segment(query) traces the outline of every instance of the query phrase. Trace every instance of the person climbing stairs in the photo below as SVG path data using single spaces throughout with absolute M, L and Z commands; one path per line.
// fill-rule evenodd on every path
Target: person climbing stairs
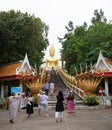
M 60 90 L 61 91 L 64 92 L 67 88 L 63 81 L 62 80 L 58 73 L 55 73 L 57 72 L 53 70 L 51 71 L 50 72 L 50 81 L 48 82 L 53 82 L 55 85 L 55 89 L 54 87 L 55 90 L 53 95 L 49 95 L 51 94 L 47 95 L 49 96 L 49 103 L 48 104 L 50 108 L 54 108 L 56 104 L 56 99 L 57 101 L 56 96 Z M 76 103 L 78 106 L 81 102 L 82 104 L 82 99 L 78 96 L 75 94 Z

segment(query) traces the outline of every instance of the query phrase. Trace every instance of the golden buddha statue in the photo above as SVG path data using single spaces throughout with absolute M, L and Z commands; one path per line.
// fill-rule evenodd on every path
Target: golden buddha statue
M 55 49 L 54 48 L 52 44 L 49 50 L 49 53 L 50 57 L 46 59 L 46 68 L 48 69 L 52 69 L 53 67 L 55 70 L 58 66 L 59 60 L 58 59 L 54 57 L 55 53 Z

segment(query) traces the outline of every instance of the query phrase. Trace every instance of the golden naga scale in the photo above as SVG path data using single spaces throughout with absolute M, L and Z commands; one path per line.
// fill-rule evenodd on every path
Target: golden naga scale
M 91 66 L 90 71 L 87 71 L 87 65 L 86 68 L 85 72 L 82 72 L 82 68 L 80 68 L 80 74 L 76 74 L 75 78 L 75 82 L 77 86 L 80 86 L 78 87 L 85 91 L 85 93 L 92 93 L 93 89 L 94 91 L 100 83 L 103 77 L 100 73 L 92 72 L 92 68 Z
M 24 78 L 24 82 L 27 87 L 31 90 L 32 94 L 37 94 L 39 91 L 40 90 L 44 88 L 45 84 L 49 81 L 50 77 L 50 73 L 46 73 L 46 71 L 44 69 L 40 70 L 40 72 L 38 74 L 35 68 L 35 74 L 34 78 L 30 79 L 26 76 Z
M 63 77 L 69 82 L 75 85 L 81 89 L 84 90 L 85 93 L 92 93 L 93 89 L 94 91 L 100 83 L 103 77 L 100 73 L 96 72 L 98 73 L 94 72 L 92 72 L 92 66 L 88 72 L 87 67 L 86 65 L 86 69 L 85 72 L 82 72 L 82 67 L 80 67 L 80 72 L 78 75 L 77 70 L 75 67 L 76 75 L 74 76 L 70 76 L 72 75 L 67 74 L 67 72 L 61 69 L 59 69 L 60 72 Z

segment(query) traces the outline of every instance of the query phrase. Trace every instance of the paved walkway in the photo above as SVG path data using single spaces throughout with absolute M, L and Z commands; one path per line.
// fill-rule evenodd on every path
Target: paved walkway
M 17 118 L 16 119 L 14 124 L 10 124 L 9 122 L 8 115 L 8 111 L 3 109 L 0 109 L 0 130 L 112 130 L 112 107 L 110 108 L 96 109 L 76 109 L 76 114 L 74 115 L 68 115 L 65 109 L 64 114 L 64 118 L 63 122 L 56 123 L 55 121 L 54 114 L 54 110 L 52 109 L 49 110 L 50 117 L 46 117 L 38 115 L 37 110 L 37 108 L 34 109 L 34 115 L 33 113 L 32 117 L 28 118 L 27 117 L 25 110 L 26 109 L 22 109 Z

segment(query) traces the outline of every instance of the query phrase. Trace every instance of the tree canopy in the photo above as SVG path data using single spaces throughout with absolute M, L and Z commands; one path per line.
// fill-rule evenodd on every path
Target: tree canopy
M 23 59 L 25 55 L 25 53 L 27 53 L 31 64 L 32 65 L 36 64 L 37 66 L 38 68 L 42 62 L 44 48 L 45 50 L 48 45 L 48 41 L 47 37 L 49 28 L 44 22 L 42 22 L 40 18 L 37 18 L 33 15 L 28 14 L 27 12 L 25 13 L 21 13 L 21 11 L 14 12 L 16 11 L 13 10 L 12 10 L 5 12 L 6 11 L 1 11 L 0 14 L 0 54 L 1 56 L 0 61 L 0 65 L 18 61 Z
M 98 10 L 94 10 L 94 15 L 91 20 L 91 25 L 88 26 L 86 22 L 83 23 L 83 25 L 74 27 L 72 22 L 70 21 L 68 24 L 68 26 L 66 26 L 67 32 L 64 37 L 65 38 L 59 38 L 59 40 L 62 44 L 61 54 L 62 56 L 66 61 L 65 67 L 68 71 L 70 73 L 74 75 L 75 73 L 75 67 L 79 68 L 80 65 L 85 67 L 87 63 L 89 66 L 91 63 L 94 64 L 96 63 L 98 56 L 98 55 L 100 51 L 107 57 L 112 59 L 112 24 L 111 22 L 107 23 L 107 20 L 105 16 L 104 17 L 104 13 L 101 9 L 98 13 Z

